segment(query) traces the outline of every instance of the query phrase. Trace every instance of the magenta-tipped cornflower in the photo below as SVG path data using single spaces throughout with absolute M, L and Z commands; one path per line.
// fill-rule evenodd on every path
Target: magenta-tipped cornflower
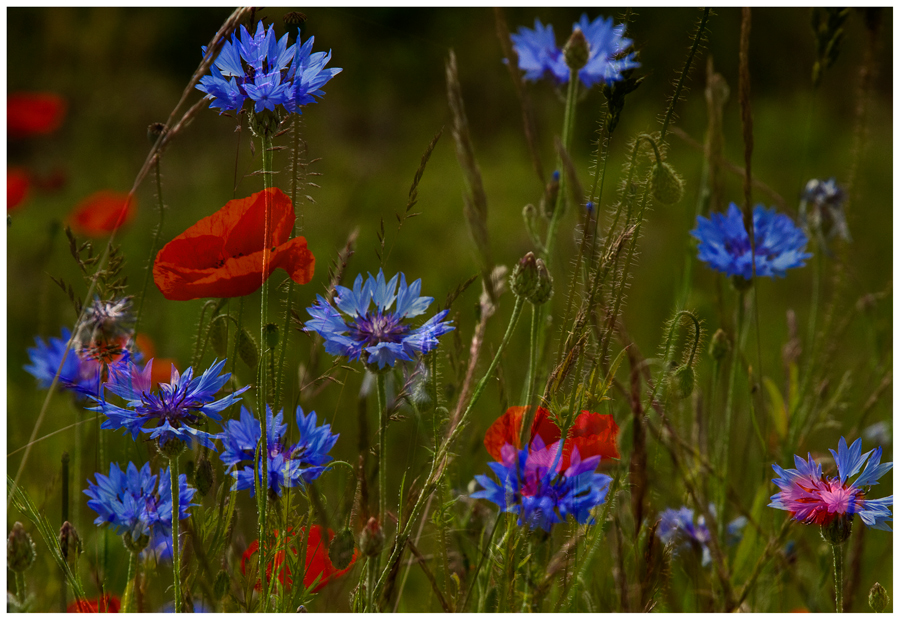
M 299 38 L 296 43 L 288 46 L 288 34 L 277 40 L 272 25 L 267 31 L 259 21 L 254 36 L 243 26 L 225 42 L 208 75 L 202 78 L 196 88 L 207 94 L 211 107 L 238 112 L 248 98 L 254 102 L 254 112 L 273 111 L 280 106 L 288 112 L 300 114 L 302 106 L 314 102 L 325 94 L 321 89 L 333 76 L 341 72 L 340 68 L 324 69 L 331 57 L 331 51 L 312 53 L 313 36 L 301 45 Z M 206 53 L 205 45 L 201 50 Z
M 753 277 L 753 257 L 756 265 L 755 275 L 763 277 L 784 277 L 787 269 L 804 266 L 806 259 L 811 258 L 811 254 L 805 252 L 807 237 L 788 216 L 758 204 L 754 209 L 753 221 L 755 240 L 755 253 L 751 256 L 751 246 L 748 232 L 744 225 L 741 210 L 732 202 L 726 214 L 712 213 L 709 219 L 702 216 L 697 216 L 697 228 L 689 233 L 699 241 L 698 257 L 713 269 L 749 280 Z
M 803 523 L 827 526 L 840 517 L 851 519 L 856 513 L 869 528 L 892 531 L 886 522 L 892 521 L 892 496 L 876 499 L 866 499 L 870 487 L 892 468 L 892 463 L 880 463 L 882 451 L 881 446 L 862 455 L 862 439 L 857 439 L 848 449 L 846 441 L 842 436 L 837 452 L 830 449 L 837 467 L 837 477 L 823 475 L 822 466 L 809 455 L 807 461 L 795 455 L 796 469 L 786 470 L 774 463 L 772 467 L 779 477 L 772 480 L 780 490 L 771 499 L 770 507 L 790 511 L 792 519 Z M 858 473 L 858 477 L 852 483 L 848 480 Z
M 195 440 L 205 446 L 215 449 L 211 440 L 217 436 L 196 428 L 204 418 L 221 421 L 220 412 L 238 400 L 237 396 L 247 390 L 249 386 L 244 387 L 218 400 L 214 397 L 231 377 L 230 373 L 219 375 L 225 365 L 226 360 L 215 363 L 199 377 L 194 377 L 192 367 L 181 374 L 172 365 L 171 382 L 158 384 L 155 390 L 151 383 L 152 358 L 143 369 L 130 362 L 126 366 L 110 368 L 110 379 L 104 386 L 106 390 L 125 400 L 125 407 L 120 407 L 107 401 L 105 395 L 94 399 L 98 404 L 88 410 L 101 412 L 108 417 L 100 427 L 104 429 L 125 429 L 135 440 L 140 432 L 148 433 L 162 445 L 173 439 L 183 441 L 189 446 Z
M 84 492 L 90 499 L 87 505 L 99 515 L 94 522 L 97 526 L 108 522 L 117 534 L 130 536 L 133 544 L 146 545 L 145 553 L 161 558 L 172 557 L 172 522 L 173 510 L 170 473 L 168 469 L 162 470 L 159 475 L 151 474 L 150 463 L 145 463 L 140 470 L 130 462 L 124 472 L 117 463 L 110 463 L 109 476 L 96 473 L 96 484 L 89 481 L 89 487 Z M 196 489 L 188 486 L 185 474 L 180 474 L 179 479 L 179 520 L 189 517 L 189 507 L 195 505 L 191 503 Z M 144 536 L 143 544 L 137 542 Z
M 420 296 L 421 280 L 417 280 L 407 287 L 405 274 L 399 273 L 388 282 L 380 269 L 377 278 L 370 274 L 364 284 L 362 275 L 357 276 L 352 290 L 342 286 L 336 286 L 335 308 L 319 295 L 318 302 L 306 310 L 312 318 L 305 325 L 305 329 L 320 334 L 325 340 L 325 350 L 332 355 L 345 356 L 350 360 L 362 359 L 364 363 L 382 370 L 388 366 L 394 366 L 398 360 L 411 360 L 416 354 L 425 354 L 437 347 L 438 337 L 454 329 L 449 321 L 443 321 L 449 311 L 443 310 L 416 329 L 407 320 L 424 313 L 434 298 Z
M 530 447 L 517 451 L 513 445 L 505 444 L 501 449 L 501 462 L 491 462 L 489 466 L 499 482 L 486 475 L 476 475 L 475 480 L 484 488 L 472 494 L 471 498 L 482 498 L 498 505 L 501 511 L 519 514 L 519 525 L 526 524 L 532 529 L 539 528 L 549 532 L 554 523 L 563 522 L 570 513 L 577 522 L 584 524 L 592 523 L 591 510 L 605 502 L 611 478 L 604 474 L 594 473 L 601 459 L 599 455 L 582 460 L 576 445 L 572 451 L 569 467 L 563 471 L 560 442 L 554 442 L 547 447 L 538 435 L 533 441 Z
M 328 453 L 336 443 L 339 435 L 331 433 L 330 424 L 316 425 L 317 417 L 314 411 L 306 415 L 298 405 L 295 417 L 298 426 L 297 441 L 293 443 L 288 442 L 287 426 L 283 421 L 283 411 L 273 416 L 272 410 L 267 405 L 267 430 L 268 490 L 280 497 L 283 487 L 294 487 L 314 480 L 327 470 L 326 464 L 332 460 Z M 223 426 L 225 431 L 219 435 L 223 445 L 221 459 L 235 479 L 236 490 L 251 489 L 251 495 L 255 495 L 255 469 L 262 485 L 262 475 L 261 458 L 258 467 L 254 467 L 255 456 L 261 437 L 261 422 L 242 406 L 240 419 L 227 421 Z

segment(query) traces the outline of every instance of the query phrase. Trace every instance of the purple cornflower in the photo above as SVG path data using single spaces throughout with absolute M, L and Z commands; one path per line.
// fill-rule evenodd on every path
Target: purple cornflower
M 145 553 L 161 558 L 172 557 L 172 520 L 173 512 L 170 471 L 163 469 L 158 476 L 151 474 L 149 463 L 145 463 L 140 470 L 131 462 L 123 472 L 117 463 L 111 463 L 109 477 L 96 473 L 96 484 L 90 482 L 84 493 L 89 496 L 88 506 L 100 515 L 93 521 L 97 526 L 108 522 L 117 534 L 130 536 L 132 545 L 141 548 L 146 545 Z M 179 521 L 189 517 L 188 507 L 196 505 L 191 503 L 196 489 L 188 486 L 185 474 L 180 474 L 179 479 Z
M 330 424 L 316 425 L 317 417 L 315 412 L 305 415 L 301 407 L 296 408 L 296 419 L 299 437 L 296 443 L 288 443 L 286 435 L 287 425 L 283 423 L 283 411 L 274 416 L 272 410 L 267 406 L 267 429 L 268 487 L 270 491 L 280 496 L 283 487 L 294 487 L 314 480 L 327 470 L 325 464 L 332 460 L 328 453 L 336 443 L 339 435 L 331 433 Z M 235 479 L 236 490 L 250 489 L 251 495 L 255 494 L 254 466 L 255 456 L 262 435 L 260 421 L 242 406 L 240 420 L 229 420 L 224 425 L 224 432 L 218 436 L 223 442 L 222 460 L 228 469 L 235 469 L 230 473 Z M 261 463 L 258 469 L 261 484 L 262 470 Z
M 325 94 L 321 89 L 333 76 L 341 72 L 340 68 L 324 69 L 331 57 L 331 52 L 311 53 L 314 37 L 310 37 L 301 47 L 299 36 L 297 42 L 289 46 L 287 33 L 276 41 L 273 25 L 266 30 L 260 21 L 254 36 L 243 26 L 223 44 L 221 51 L 211 69 L 211 74 L 202 78 L 196 88 L 207 94 L 211 108 L 235 111 L 240 110 L 248 98 L 254 102 L 254 112 L 273 111 L 280 105 L 290 113 L 301 113 L 302 106 L 314 102 Z M 206 53 L 205 45 L 201 50 Z
M 580 20 L 573 25 L 573 30 L 580 28 L 589 46 L 589 57 L 586 65 L 579 70 L 578 75 L 585 87 L 590 88 L 600 82 L 608 84 L 622 79 L 622 72 L 641 66 L 635 60 L 635 52 L 625 54 L 633 41 L 624 37 L 625 23 L 614 26 L 612 18 L 598 17 L 590 22 L 586 14 L 582 14 Z M 539 19 L 535 19 L 535 29 L 520 27 L 518 33 L 510 36 L 519 58 L 519 68 L 525 72 L 525 79 L 535 81 L 548 77 L 557 85 L 568 84 L 570 71 L 565 61 L 563 50 L 557 46 L 552 25 L 543 26 Z
M 692 546 L 699 547 L 701 554 L 701 561 L 703 566 L 707 566 L 711 561 L 711 555 L 708 545 L 711 537 L 703 515 L 698 516 L 695 523 L 693 510 L 683 506 L 679 510 L 668 508 L 660 514 L 660 524 L 657 530 L 657 535 L 666 545 L 671 541 L 683 541 Z M 727 524 L 728 543 L 734 545 L 740 538 L 742 529 L 748 521 L 745 517 L 738 517 Z M 714 513 L 714 509 L 710 505 L 710 511 Z
M 546 447 L 541 437 L 535 437 L 530 447 L 519 451 L 509 444 L 504 445 L 501 450 L 502 461 L 489 463 L 500 484 L 487 475 L 476 475 L 475 479 L 484 489 L 471 494 L 471 498 L 482 498 L 497 504 L 503 512 L 510 512 L 519 515 L 519 525 L 526 524 L 532 529 L 539 527 L 549 532 L 553 524 L 565 521 L 567 515 L 571 514 L 577 522 L 584 524 L 592 523 L 591 510 L 605 502 L 611 478 L 604 474 L 595 473 L 601 457 L 597 456 L 582 460 L 577 447 L 573 448 L 569 467 L 563 471 L 561 465 L 560 442 L 555 442 Z
M 426 354 L 438 345 L 437 338 L 455 328 L 447 321 L 443 321 L 449 311 L 442 311 L 415 329 L 405 320 L 423 314 L 434 298 L 419 296 L 422 280 L 417 280 L 407 287 L 405 274 L 400 273 L 386 283 L 383 273 L 380 269 L 377 279 L 370 274 L 364 285 L 362 275 L 357 276 L 352 290 L 342 286 L 336 286 L 336 309 L 320 295 L 316 304 L 306 310 L 313 319 L 306 323 L 305 329 L 320 334 L 325 340 L 325 348 L 328 353 L 354 360 L 362 358 L 364 363 L 382 370 L 387 366 L 394 366 L 398 360 L 411 360 L 415 354 Z M 375 308 L 370 312 L 369 307 L 374 300 Z M 394 311 L 389 310 L 396 300 Z
M 170 383 L 157 384 L 158 391 L 154 392 L 151 384 L 152 358 L 142 370 L 131 361 L 124 366 L 110 367 L 110 380 L 103 386 L 109 391 L 125 400 L 125 407 L 120 407 L 107 402 L 105 395 L 94 399 L 98 404 L 88 410 L 103 412 L 108 417 L 100 427 L 104 429 L 125 429 L 135 440 L 140 432 L 149 433 L 152 439 L 158 439 L 161 446 L 173 438 L 189 445 L 195 440 L 208 447 L 215 449 L 211 440 L 216 436 L 195 427 L 205 417 L 221 422 L 220 412 L 238 400 L 237 396 L 247 390 L 248 385 L 218 400 L 214 396 L 230 380 L 230 373 L 219 376 L 227 360 L 215 363 L 199 377 L 194 378 L 192 367 L 180 375 L 173 365 Z M 154 423 L 149 429 L 144 426 Z
M 709 219 L 702 216 L 697 216 L 697 228 L 689 233 L 700 241 L 698 258 L 714 269 L 730 276 L 740 276 L 749 281 L 753 276 L 749 234 L 744 226 L 742 213 L 735 203 L 730 203 L 727 213 L 712 213 Z M 756 276 L 769 277 L 784 277 L 787 269 L 804 266 L 805 260 L 813 256 L 805 251 L 808 237 L 785 215 L 776 213 L 774 209 L 768 209 L 758 204 L 753 211 Z
M 772 467 L 779 477 L 772 480 L 780 490 L 771 499 L 770 507 L 790 511 L 792 519 L 803 523 L 827 526 L 837 519 L 852 519 L 853 514 L 859 514 L 863 522 L 870 528 L 891 531 L 886 522 L 892 521 L 892 496 L 878 499 L 865 499 L 870 487 L 874 486 L 879 478 L 892 469 L 892 463 L 880 464 L 882 450 L 881 446 L 862 455 L 861 449 L 862 439 L 857 439 L 848 449 L 846 441 L 842 436 L 837 451 L 830 450 L 836 463 L 838 476 L 834 477 L 823 476 L 821 465 L 815 462 L 809 453 L 807 461 L 795 455 L 796 469 L 786 470 L 774 463 Z M 861 471 L 854 482 L 848 484 L 849 478 Z

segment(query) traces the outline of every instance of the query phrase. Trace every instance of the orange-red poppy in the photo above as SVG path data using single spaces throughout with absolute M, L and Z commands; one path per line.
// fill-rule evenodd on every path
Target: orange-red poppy
M 612 415 L 593 413 L 584 410 L 576 419 L 563 445 L 562 468 L 569 468 L 572 448 L 577 446 L 581 459 L 599 455 L 603 458 L 620 458 L 616 444 L 618 429 Z M 502 461 L 501 450 L 506 443 L 521 449 L 520 434 L 527 407 L 511 407 L 493 423 L 486 433 L 484 443 L 490 455 L 498 462 Z M 537 408 L 531 428 L 530 439 L 540 437 L 546 446 L 560 440 L 561 430 L 550 420 L 548 410 L 544 408 Z
M 24 168 L 18 167 L 7 168 L 7 210 L 10 211 L 21 205 L 29 193 L 30 177 Z
M 322 527 L 318 525 L 313 525 L 308 536 L 305 564 L 306 568 L 303 580 L 304 586 L 308 587 L 318 580 L 313 591 L 318 592 L 332 579 L 342 576 L 350 570 L 358 557 L 358 550 L 355 549 L 349 565 L 342 570 L 337 570 L 331 562 L 326 544 L 322 540 Z M 280 583 L 288 588 L 292 587 L 293 581 L 289 566 L 282 567 L 285 557 L 284 551 L 279 549 L 275 554 L 274 560 L 268 564 L 266 572 L 267 581 L 271 579 L 273 568 L 278 571 L 277 575 Z M 257 539 L 247 548 L 242 557 L 240 565 L 242 574 L 246 574 L 247 568 L 246 564 L 259 549 L 259 543 Z M 334 531 L 327 529 L 329 543 L 334 537 Z M 296 547 L 292 544 L 289 549 L 294 555 L 298 555 Z M 305 528 L 300 528 L 300 536 L 305 535 Z M 289 534 L 286 542 L 291 543 L 293 537 Z M 258 581 L 255 588 L 259 589 L 261 585 Z M 275 536 L 279 535 L 276 529 Z
M 7 115 L 8 137 L 13 138 L 20 138 L 53 132 L 61 126 L 66 110 L 66 103 L 61 97 L 52 93 L 29 93 L 21 92 L 7 95 Z
M 231 200 L 220 210 L 196 223 L 163 247 L 157 255 L 153 268 L 154 282 L 167 300 L 187 300 L 210 297 L 215 298 L 238 297 L 255 292 L 276 268 L 284 269 L 296 283 L 307 284 L 312 278 L 315 260 L 303 237 L 290 238 L 296 218 L 291 200 L 278 188 L 271 188 L 242 199 Z M 265 229 L 268 209 L 268 235 Z
M 151 385 L 155 385 L 159 383 L 169 383 L 171 379 L 171 368 L 175 363 L 174 359 L 168 358 L 156 358 L 156 353 L 155 346 L 150 337 L 144 334 L 137 334 L 135 338 L 135 343 L 144 360 L 153 359 L 153 364 L 151 368 Z
M 128 194 L 105 190 L 101 190 L 91 195 L 80 202 L 69 217 L 69 221 L 76 232 L 89 236 L 96 237 L 103 236 L 112 232 L 127 222 L 133 217 L 136 206 L 136 201 L 134 197 L 129 198 Z
M 106 594 L 101 598 L 89 600 L 77 600 L 67 606 L 67 613 L 117 613 L 120 611 L 121 603 L 119 598 L 109 594 Z

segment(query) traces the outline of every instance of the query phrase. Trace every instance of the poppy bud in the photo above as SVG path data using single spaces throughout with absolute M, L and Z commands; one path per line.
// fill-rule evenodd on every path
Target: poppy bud
M 194 478 L 194 485 L 200 495 L 205 497 L 213 487 L 215 480 L 214 470 L 209 459 L 202 455 L 197 461 Z
M 184 441 L 174 438 L 170 438 L 166 441 L 164 436 L 161 436 L 158 441 L 157 446 L 159 453 L 169 460 L 174 460 L 184 452 L 186 445 Z
M 730 346 L 726 333 L 720 328 L 714 334 L 710 343 L 709 352 L 710 356 L 717 362 L 721 363 L 729 352 Z
M 578 71 L 586 65 L 590 56 L 590 47 L 581 29 L 576 27 L 563 49 L 564 56 L 566 64 L 571 70 Z
M 383 529 L 375 517 L 371 516 L 361 534 L 360 545 L 363 552 L 366 556 L 373 557 L 379 554 L 383 547 L 385 539 Z
M 670 378 L 670 392 L 673 398 L 677 400 L 683 399 L 689 397 L 693 391 L 694 387 L 694 373 L 692 367 L 688 365 L 682 365 L 676 369 Z
M 130 532 L 126 532 L 123 536 L 123 543 L 126 548 L 133 553 L 138 554 L 142 552 L 146 548 L 149 543 L 149 537 L 146 533 L 141 535 L 135 540 Z
M 535 292 L 539 285 L 539 278 L 538 273 L 537 260 L 532 252 L 528 252 L 518 263 L 514 269 L 510 279 L 510 287 L 515 296 L 528 298 Z
M 823 539 L 831 545 L 840 545 L 847 541 L 850 537 L 852 529 L 852 514 L 848 518 L 842 515 L 835 518 L 830 522 L 821 526 L 821 534 Z
M 890 598 L 885 588 L 880 583 L 876 582 L 869 591 L 868 600 L 870 607 L 877 613 L 882 613 L 890 603 Z
M 352 561 L 355 549 L 355 538 L 349 527 L 341 531 L 332 539 L 328 550 L 329 558 L 335 569 L 340 570 L 346 569 Z
M 245 328 L 240 331 L 238 338 L 238 354 L 241 360 L 251 369 L 255 369 L 259 361 L 259 350 L 255 341 Z
M 213 591 L 214 595 L 217 599 L 222 599 L 228 591 L 230 584 L 230 575 L 224 570 L 220 570 L 215 578 Z
M 666 162 L 662 162 L 654 165 L 652 173 L 651 185 L 654 197 L 661 203 L 669 205 L 673 205 L 677 203 L 682 199 L 684 192 L 684 182 L 671 166 Z
M 74 526 L 69 521 L 65 521 L 60 530 L 59 535 L 59 541 L 62 554 L 66 562 L 76 559 L 83 551 L 83 544 Z
M 213 320 L 209 329 L 209 338 L 213 348 L 218 357 L 227 357 L 227 327 L 226 320 Z
M 7 545 L 7 560 L 8 566 L 13 572 L 21 573 L 30 567 L 33 563 L 36 557 L 36 547 L 30 536 L 25 530 L 23 526 L 19 521 L 15 523 L 9 535 Z

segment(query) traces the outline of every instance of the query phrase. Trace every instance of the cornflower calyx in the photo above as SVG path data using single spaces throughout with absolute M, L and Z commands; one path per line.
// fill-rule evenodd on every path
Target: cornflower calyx
M 20 573 L 26 570 L 33 564 L 36 557 L 36 547 L 31 537 L 25 530 L 21 522 L 16 521 L 8 537 L 7 546 L 7 563 L 9 568 L 14 572 Z
M 590 47 L 581 29 L 576 26 L 573 31 L 563 50 L 566 65 L 573 71 L 578 71 L 586 65 L 590 56 Z

